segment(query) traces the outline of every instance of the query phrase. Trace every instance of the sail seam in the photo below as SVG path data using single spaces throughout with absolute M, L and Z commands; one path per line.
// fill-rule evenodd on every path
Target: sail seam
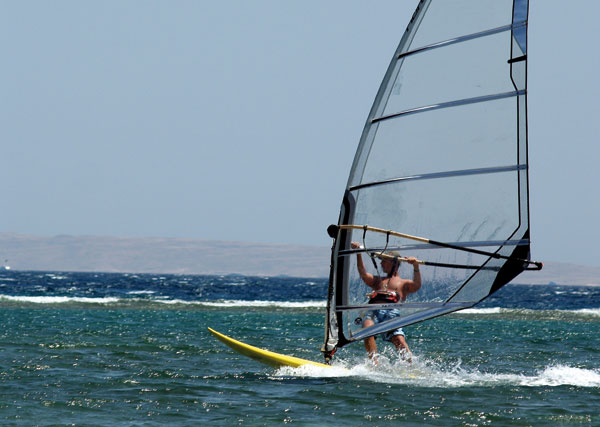
M 385 180 L 370 182 L 357 185 L 348 188 L 349 191 L 354 191 L 370 187 L 389 184 L 392 183 L 410 181 L 416 180 L 433 179 L 452 177 L 474 175 L 478 175 L 496 173 L 501 173 L 514 171 L 527 170 L 528 165 L 524 164 L 515 165 L 496 167 L 471 169 L 443 172 L 416 175 L 393 178 Z
M 512 31 L 521 27 L 526 27 L 528 21 L 517 23 L 491 29 L 467 35 L 462 36 L 428 45 L 397 55 L 397 60 L 408 56 L 451 45 L 471 40 L 496 34 L 503 32 Z
M 446 108 L 490 101 L 524 95 L 526 94 L 526 90 L 518 90 L 516 91 L 506 92 L 497 94 L 463 99 L 436 104 L 410 109 L 395 113 L 371 119 L 371 123 L 375 123 L 390 119 L 417 113 Z

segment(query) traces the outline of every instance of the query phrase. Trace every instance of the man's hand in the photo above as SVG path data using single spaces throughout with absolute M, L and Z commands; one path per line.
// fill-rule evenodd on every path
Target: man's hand
M 407 262 L 412 265 L 414 269 L 418 269 L 419 264 L 417 258 L 411 256 L 411 257 L 406 258 L 406 262 Z

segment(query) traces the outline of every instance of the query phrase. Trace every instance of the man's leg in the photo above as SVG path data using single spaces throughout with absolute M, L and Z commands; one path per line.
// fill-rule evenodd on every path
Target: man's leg
M 365 348 L 368 354 L 369 358 L 373 359 L 377 351 L 376 343 L 374 337 L 369 337 L 364 340 Z M 374 325 L 374 322 L 370 319 L 366 319 L 363 324 L 363 327 L 370 327 Z
M 406 357 L 406 358 L 410 363 L 412 354 L 406 342 L 404 335 L 394 335 L 392 338 L 392 342 L 393 342 L 397 350 L 398 350 L 405 353 Z

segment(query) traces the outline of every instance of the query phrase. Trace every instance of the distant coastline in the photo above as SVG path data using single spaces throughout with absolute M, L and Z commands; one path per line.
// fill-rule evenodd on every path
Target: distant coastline
M 288 276 L 314 278 L 328 277 L 330 248 L 315 246 L 301 246 L 193 239 L 146 237 L 137 238 L 122 237 L 57 235 L 50 237 L 26 235 L 11 233 L 0 233 L 0 257 L 7 260 L 13 270 L 70 271 L 183 274 L 213 274 L 217 275 L 238 274 L 250 276 Z
M 329 276 L 330 248 L 322 246 L 303 246 L 195 239 L 135 237 L 77 236 L 63 235 L 47 237 L 7 233 L 0 233 L 0 257 L 7 260 L 13 270 L 69 271 L 136 273 L 240 275 L 253 276 L 287 276 L 313 278 L 325 278 Z M 526 271 L 514 280 L 514 284 L 600 286 L 600 267 L 554 262 L 545 262 L 543 271 Z

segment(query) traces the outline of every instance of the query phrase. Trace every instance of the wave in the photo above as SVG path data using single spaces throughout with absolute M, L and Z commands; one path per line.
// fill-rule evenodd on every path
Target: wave
M 507 309 L 498 307 L 494 307 L 490 308 L 471 308 L 458 311 L 456 314 L 497 314 L 511 309 Z
M 600 308 L 567 309 L 557 309 L 541 310 L 517 308 L 490 307 L 488 308 L 471 308 L 458 311 L 453 313 L 453 315 L 495 315 L 499 314 L 514 315 L 538 317 L 558 317 L 571 315 L 588 317 L 589 318 L 600 317 Z
M 53 280 L 64 280 L 69 278 L 67 276 L 52 274 L 54 273 L 47 273 L 49 274 L 45 274 L 44 276 L 49 278 Z
M 584 308 L 586 309 L 571 310 L 572 312 L 588 316 L 596 317 L 600 317 L 600 308 Z
M 306 301 L 296 302 L 292 301 L 244 300 L 227 300 L 207 301 L 172 299 L 165 297 L 157 296 L 153 298 L 129 298 L 107 297 L 78 297 L 56 296 L 22 296 L 0 295 L 0 301 L 42 304 L 67 304 L 71 303 L 90 304 L 100 304 L 104 305 L 109 304 L 144 304 L 167 305 L 179 305 L 203 307 L 229 307 L 238 308 L 242 307 L 257 308 L 322 308 L 326 307 L 325 301 Z M 128 293 L 134 295 L 146 294 L 150 295 L 152 291 L 133 291 Z
M 236 300 L 222 300 L 224 301 L 212 302 L 202 302 L 201 304 L 208 306 L 221 307 L 270 307 L 293 308 L 326 308 L 326 301 L 306 301 L 302 302 L 280 301 L 266 301 L 256 300 L 252 301 Z
M 358 365 L 350 366 L 342 361 L 337 362 L 330 368 L 325 368 L 309 365 L 304 365 L 297 368 L 284 367 L 277 370 L 275 375 L 286 376 L 323 377 L 359 377 L 376 382 L 398 384 L 408 384 L 422 387 L 447 388 L 511 386 L 528 387 L 548 387 L 565 386 L 588 387 L 600 387 L 600 370 L 587 369 L 562 365 L 549 366 L 531 375 L 508 373 L 489 373 L 457 367 L 446 369 L 421 361 L 416 357 L 411 365 L 401 361 L 391 362 L 380 359 L 380 364 L 376 367 L 370 362 L 362 362 Z
M 217 308 L 289 308 L 293 309 L 314 308 L 326 308 L 326 300 L 290 301 L 254 300 L 187 300 L 174 298 L 167 296 L 156 295 L 156 291 L 144 290 L 135 290 L 128 292 L 126 297 L 111 296 L 99 297 L 55 296 L 46 296 L 0 295 L 0 302 L 13 302 L 43 304 L 60 304 L 77 303 L 81 304 L 122 305 L 138 304 L 155 305 L 178 305 Z M 500 316 L 510 318 L 531 318 L 540 320 L 549 319 L 564 319 L 573 317 L 588 321 L 597 321 L 600 317 L 600 308 L 589 308 L 565 310 L 539 310 L 515 308 L 491 307 L 473 308 L 457 311 L 453 315 Z
M 26 302 L 40 304 L 55 304 L 75 302 L 81 303 L 102 304 L 106 304 L 118 302 L 120 298 L 110 297 L 93 298 L 89 297 L 76 297 L 54 296 L 16 296 L 0 295 L 0 301 L 5 301 Z

